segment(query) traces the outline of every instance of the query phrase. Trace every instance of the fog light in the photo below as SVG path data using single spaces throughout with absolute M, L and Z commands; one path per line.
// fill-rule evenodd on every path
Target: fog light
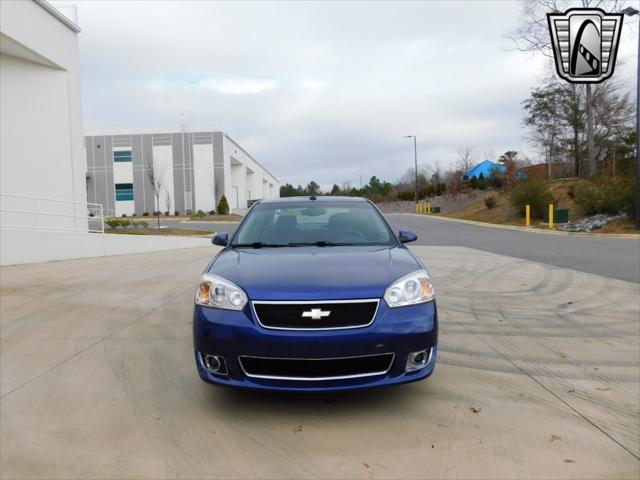
M 218 374 L 227 374 L 226 362 L 223 357 L 207 354 L 201 354 L 202 361 L 205 368 L 209 373 Z
M 419 370 L 425 367 L 429 361 L 430 357 L 431 349 L 427 350 L 423 350 L 415 352 L 410 353 L 408 357 L 406 366 L 405 370 L 408 372 Z

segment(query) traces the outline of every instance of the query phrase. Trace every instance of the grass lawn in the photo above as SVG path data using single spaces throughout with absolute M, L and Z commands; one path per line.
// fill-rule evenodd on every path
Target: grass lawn
M 181 229 L 163 228 L 159 229 L 155 228 L 127 228 L 125 229 L 119 228 L 117 229 L 105 229 L 105 233 L 110 234 L 148 235 L 165 236 L 182 236 L 205 237 L 210 237 L 214 235 L 213 232 L 201 230 L 189 230 Z
M 453 218 L 483 222 L 497 224 L 516 225 L 520 225 L 524 226 L 524 219 L 519 218 L 514 214 L 506 196 L 495 193 L 496 201 L 496 206 L 492 209 L 488 209 L 485 205 L 483 199 L 474 200 L 458 210 L 450 212 L 444 213 L 443 216 Z
M 624 219 L 618 220 L 607 223 L 601 230 L 597 230 L 594 232 L 605 233 L 614 233 L 619 234 L 638 233 L 635 229 L 635 223 L 634 219 L 630 218 L 626 218 Z
M 160 220 L 175 220 L 186 221 L 190 220 L 197 221 L 228 222 L 240 222 L 244 216 L 234 214 L 226 215 L 206 215 L 201 217 L 191 217 L 187 215 L 160 215 Z M 149 216 L 126 217 L 129 219 L 142 219 L 151 222 L 157 218 L 155 215 L 147 215 Z
M 240 222 L 244 218 L 240 215 L 231 214 L 229 215 L 219 215 L 208 215 L 201 217 L 185 217 L 186 220 L 199 221 L 225 222 Z

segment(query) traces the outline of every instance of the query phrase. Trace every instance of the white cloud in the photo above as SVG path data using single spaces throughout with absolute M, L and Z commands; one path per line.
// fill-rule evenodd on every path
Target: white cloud
M 322 80 L 316 79 L 305 79 L 300 82 L 301 87 L 306 89 L 315 90 L 324 88 L 327 84 L 327 82 Z
M 225 94 L 236 95 L 252 95 L 264 93 L 278 88 L 278 82 L 271 80 L 249 79 L 250 78 L 240 79 L 223 79 L 210 78 L 201 80 L 197 84 L 199 87 Z

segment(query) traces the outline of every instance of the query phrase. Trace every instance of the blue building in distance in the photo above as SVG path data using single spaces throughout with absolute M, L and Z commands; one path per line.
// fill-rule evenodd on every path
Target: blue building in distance
M 481 173 L 483 176 L 483 178 L 490 178 L 494 171 L 500 173 L 504 173 L 506 170 L 505 166 L 500 164 L 495 163 L 489 160 L 485 160 L 468 170 L 465 174 L 469 180 L 474 177 L 480 177 Z

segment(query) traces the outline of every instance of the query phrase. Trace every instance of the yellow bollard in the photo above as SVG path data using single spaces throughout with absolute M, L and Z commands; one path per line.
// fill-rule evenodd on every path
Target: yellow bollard
M 554 221 L 553 217 L 554 213 L 554 209 L 553 204 L 549 204 L 549 229 L 552 229 L 554 226 Z
M 416 213 L 420 213 L 420 204 L 418 203 L 416 203 L 415 208 Z
M 530 226 L 530 205 L 526 205 L 526 226 Z

